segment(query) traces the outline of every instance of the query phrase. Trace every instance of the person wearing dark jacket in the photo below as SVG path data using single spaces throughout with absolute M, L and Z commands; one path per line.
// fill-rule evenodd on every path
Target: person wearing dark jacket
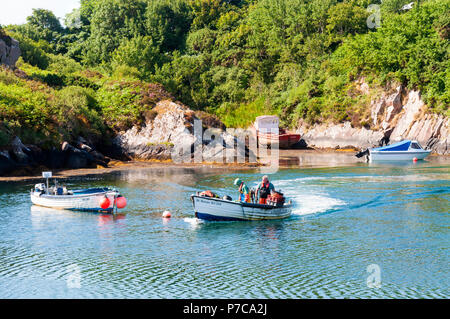
M 275 188 L 273 184 L 269 182 L 268 176 L 264 175 L 262 179 L 262 182 L 258 185 L 257 190 L 257 196 L 259 196 L 259 204 L 266 204 L 267 202 L 267 197 L 272 193 L 270 192 L 275 191 Z

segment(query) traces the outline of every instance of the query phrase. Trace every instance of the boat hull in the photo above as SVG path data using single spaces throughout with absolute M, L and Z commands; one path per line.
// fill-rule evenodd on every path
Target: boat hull
M 423 160 L 429 155 L 431 151 L 423 150 L 418 151 L 388 151 L 390 152 L 384 151 L 369 151 L 369 161 L 373 162 L 374 161 L 410 161 L 416 158 L 419 160 Z
M 284 219 L 290 216 L 292 211 L 291 206 L 286 204 L 281 207 L 277 207 L 269 205 L 252 204 L 248 203 L 236 202 L 219 199 L 193 195 L 192 199 L 196 217 L 203 220 L 220 221 L 245 221 L 268 220 Z
M 270 144 L 278 142 L 279 144 L 279 148 L 283 149 L 287 149 L 291 147 L 295 144 L 299 142 L 301 138 L 300 134 L 278 134 L 264 133 L 258 132 L 258 141 L 261 143 L 266 144 Z
M 109 191 L 105 192 L 102 192 L 90 194 L 68 195 L 52 195 L 42 194 L 35 192 L 31 192 L 30 196 L 33 204 L 40 206 L 52 208 L 57 209 L 74 210 L 79 211 L 102 212 L 113 212 L 113 205 L 115 196 L 119 195 L 119 193 L 114 191 Z M 106 196 L 110 201 L 110 205 L 108 208 L 104 209 L 100 207 L 100 201 Z

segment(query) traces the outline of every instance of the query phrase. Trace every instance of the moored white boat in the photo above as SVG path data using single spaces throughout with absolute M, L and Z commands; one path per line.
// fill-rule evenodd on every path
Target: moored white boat
M 106 188 L 93 188 L 90 189 L 75 191 L 71 194 L 61 195 L 51 195 L 44 192 L 33 190 L 30 195 L 33 204 L 50 208 L 72 210 L 83 211 L 106 212 L 112 212 L 114 207 L 114 200 L 120 195 L 117 191 Z M 109 199 L 109 205 L 105 209 L 100 206 L 105 197 Z
M 218 221 L 230 221 L 253 220 L 268 220 L 283 219 L 289 217 L 292 211 L 292 203 L 286 203 L 281 206 L 276 206 L 261 204 L 238 202 L 229 200 L 195 195 L 191 196 L 196 217 L 200 219 Z
M 422 160 L 428 156 L 432 152 L 429 150 L 424 150 L 418 142 L 413 140 L 405 140 L 400 142 L 382 147 L 376 148 L 372 148 L 368 150 L 369 154 L 369 161 L 410 161 L 415 158 L 418 160 Z
M 43 183 L 36 184 L 34 189 L 31 190 L 30 194 L 31 202 L 36 205 L 50 208 L 59 209 L 83 211 L 102 212 L 114 212 L 118 208 L 124 208 L 126 205 L 126 200 L 117 190 L 108 188 L 94 188 L 72 191 L 68 190 L 64 187 L 57 185 L 53 187 L 48 187 L 48 178 L 51 177 L 51 172 L 44 172 L 49 174 L 43 176 L 47 178 L 47 185 Z

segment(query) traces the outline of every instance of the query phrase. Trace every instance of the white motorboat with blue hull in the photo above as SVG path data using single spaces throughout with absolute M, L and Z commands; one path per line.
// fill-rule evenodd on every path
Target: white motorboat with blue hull
M 428 156 L 432 152 L 429 150 L 424 150 L 421 146 L 417 141 L 409 140 L 405 140 L 400 142 L 382 147 L 376 148 L 372 148 L 368 150 L 369 154 L 369 161 L 373 162 L 376 161 L 410 161 L 415 158 L 418 160 L 422 160 Z
M 44 176 L 47 178 L 47 184 L 41 183 L 35 185 L 35 188 L 31 190 L 30 194 L 31 202 L 35 205 L 57 209 L 94 212 L 113 213 L 119 208 L 124 208 L 126 205 L 126 200 L 117 190 L 108 188 L 94 188 L 72 191 L 63 186 L 57 185 L 55 180 L 55 187 L 48 187 L 48 178 L 51 177 L 51 172 L 44 172 L 49 174 Z
M 66 195 L 62 194 L 61 195 L 47 194 L 45 192 L 32 190 L 31 195 L 31 200 L 33 204 L 51 208 L 80 211 L 99 212 L 105 212 L 109 213 L 113 212 L 115 199 L 120 195 L 118 191 L 106 188 L 93 188 L 91 189 L 81 190 L 70 192 Z M 106 197 L 109 201 L 109 206 L 105 208 L 100 207 L 101 202 Z
M 196 218 L 212 221 L 245 221 L 268 220 L 283 219 L 289 217 L 292 211 L 292 204 L 290 203 L 284 204 L 280 206 L 274 206 L 270 205 L 239 202 L 223 199 L 194 195 L 193 195 L 191 197 L 193 204 Z

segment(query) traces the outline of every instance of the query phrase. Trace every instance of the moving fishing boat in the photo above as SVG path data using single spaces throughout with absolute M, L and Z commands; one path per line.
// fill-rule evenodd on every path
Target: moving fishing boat
M 64 186 L 58 185 L 56 181 L 54 186 L 49 187 L 48 180 L 52 176 L 51 172 L 43 172 L 43 177 L 47 179 L 47 183 L 40 183 L 35 185 L 34 189 L 31 190 L 30 195 L 32 203 L 36 205 L 57 209 L 61 209 L 81 211 L 101 212 L 110 213 L 116 213 L 118 209 L 125 208 L 126 204 L 126 199 L 117 190 L 109 188 L 92 188 L 80 190 L 69 190 Z
M 358 153 L 356 156 L 359 157 L 366 155 L 368 156 L 369 161 L 410 161 L 415 159 L 422 160 L 428 156 L 432 151 L 423 149 L 421 145 L 417 141 L 413 140 L 405 140 L 400 142 L 382 147 L 376 148 L 370 148 L 363 152 Z
M 283 129 L 279 129 L 279 118 L 273 115 L 257 116 L 253 125 L 256 132 L 258 143 L 268 144 L 279 143 L 279 148 L 286 149 L 299 142 L 301 137 L 300 134 L 290 133 Z
M 292 211 L 292 202 L 290 201 L 286 203 L 282 202 L 277 203 L 268 201 L 268 204 L 264 204 L 250 203 L 238 201 L 232 201 L 229 196 L 225 196 L 222 198 L 207 196 L 198 193 L 191 196 L 196 217 L 200 219 L 214 221 L 245 221 L 268 220 L 283 219 L 289 217 Z

